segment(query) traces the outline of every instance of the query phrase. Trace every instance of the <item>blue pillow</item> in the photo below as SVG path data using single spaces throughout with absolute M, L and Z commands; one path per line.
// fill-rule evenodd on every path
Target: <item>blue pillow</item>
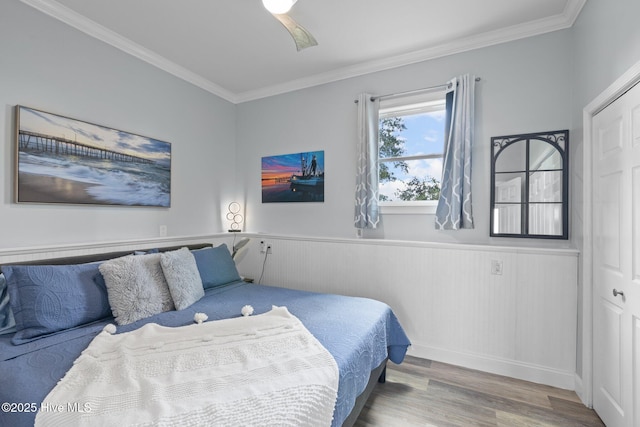
M 220 286 L 241 280 L 240 276 L 226 244 L 221 244 L 220 246 L 191 250 L 196 260 L 196 264 L 202 280 L 204 289 Z
M 44 335 L 75 327 L 107 317 L 111 315 L 106 288 L 98 285 L 92 278 L 99 272 L 100 261 L 86 264 L 64 265 L 19 265 L 2 267 L 8 286 L 10 303 L 15 319 L 17 331 L 12 339 L 13 344 L 22 344 Z
M 6 280 L 3 274 L 0 272 L 0 335 L 3 335 L 12 333 L 16 331 L 14 317 L 10 306 L 8 288 L 7 290 Z

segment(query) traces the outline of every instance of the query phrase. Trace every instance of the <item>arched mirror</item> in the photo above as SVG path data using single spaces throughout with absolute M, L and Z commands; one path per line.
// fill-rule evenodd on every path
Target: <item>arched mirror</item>
M 492 149 L 490 235 L 498 237 L 524 237 L 535 238 L 568 239 L 568 130 L 496 137 L 491 138 Z

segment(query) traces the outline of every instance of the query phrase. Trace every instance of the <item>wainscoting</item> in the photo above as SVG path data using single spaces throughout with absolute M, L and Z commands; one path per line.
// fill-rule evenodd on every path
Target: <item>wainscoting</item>
M 409 353 L 418 357 L 439 361 L 573 390 L 575 386 L 577 306 L 577 251 L 355 239 L 325 239 L 251 234 L 250 248 L 238 262 L 241 274 L 266 284 L 316 291 L 367 297 L 384 301 L 392 307 L 413 343 Z M 492 261 L 501 263 L 502 274 L 492 274 Z M 260 253 L 260 241 L 271 247 L 271 254 Z M 356 312 L 344 316 L 357 316 Z
M 577 301 L 577 251 L 357 239 L 327 239 L 256 234 L 243 234 L 252 240 L 237 260 L 240 273 L 262 283 L 299 289 L 373 298 L 386 302 L 392 307 L 413 343 L 409 353 L 415 356 L 573 390 L 575 386 Z M 46 247 L 0 250 L 0 264 L 97 253 L 197 243 L 225 243 L 230 247 L 240 237 L 225 233 L 206 236 L 192 236 Z M 492 261 L 502 262 L 502 275 L 492 274 Z M 260 241 L 272 247 L 268 256 L 260 252 Z M 356 317 L 359 313 L 345 313 Z

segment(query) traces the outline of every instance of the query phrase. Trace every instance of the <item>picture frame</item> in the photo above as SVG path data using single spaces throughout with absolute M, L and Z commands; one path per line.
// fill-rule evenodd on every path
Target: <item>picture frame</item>
M 569 225 L 569 130 L 550 131 L 492 137 L 491 181 L 490 204 L 490 237 L 534 238 L 568 240 Z
M 171 204 L 171 143 L 23 106 L 17 105 L 16 110 L 14 199 L 16 203 L 29 203 L 161 207 L 168 208 Z
M 262 203 L 303 202 L 324 202 L 324 185 L 325 173 L 324 150 L 263 157 L 261 162 L 262 168 L 261 178 L 262 182 Z

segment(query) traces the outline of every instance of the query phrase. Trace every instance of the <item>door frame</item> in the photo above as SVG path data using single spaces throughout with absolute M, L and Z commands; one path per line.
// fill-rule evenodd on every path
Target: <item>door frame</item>
M 592 195 L 593 187 L 593 153 L 594 135 L 592 135 L 593 117 L 625 93 L 640 81 L 640 60 L 587 105 L 583 110 L 583 185 L 582 189 L 583 205 L 583 224 L 582 261 L 581 272 L 582 276 L 583 298 L 581 302 L 583 315 L 582 324 L 582 379 L 576 373 L 576 391 L 585 405 L 591 408 L 593 407 L 593 298 L 594 291 L 593 274 L 593 199 Z

